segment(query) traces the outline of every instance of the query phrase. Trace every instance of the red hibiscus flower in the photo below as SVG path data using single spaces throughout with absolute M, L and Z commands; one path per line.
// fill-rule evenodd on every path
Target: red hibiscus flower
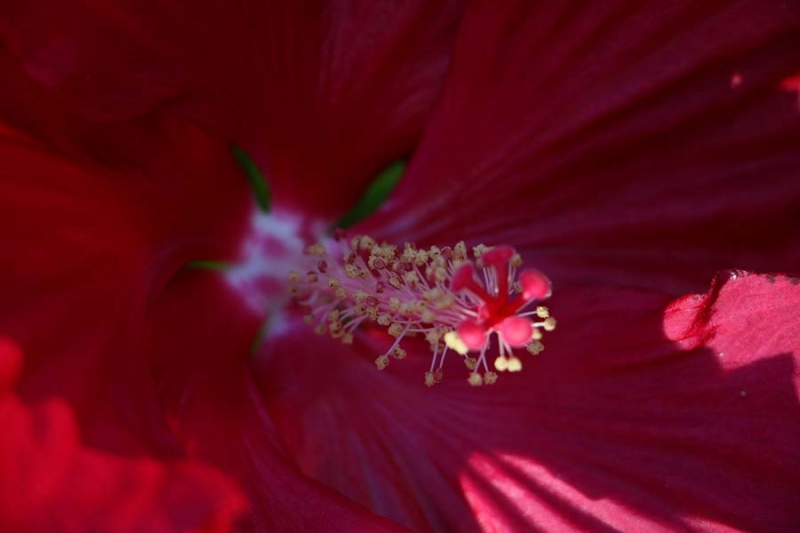
M 792 274 L 800 259 L 800 113 L 796 92 L 800 61 L 800 9 L 793 1 L 570 3 L 557 2 L 349 3 L 66 3 L 5 5 L 0 12 L 2 36 L 0 215 L 2 246 L 0 333 L 0 528 L 13 531 L 393 531 L 405 528 L 423 531 L 795 531 L 800 523 L 800 412 L 798 382 L 800 283 Z M 322 337 L 302 317 L 331 321 L 336 285 L 318 301 L 308 278 L 288 279 L 293 270 L 324 275 L 349 266 L 332 254 L 309 264 L 307 246 L 325 238 L 383 169 L 398 158 L 409 161 L 401 181 L 381 208 L 348 230 L 401 246 L 495 245 L 493 255 L 463 270 L 447 262 L 444 284 L 464 303 L 452 327 L 469 355 L 489 336 L 507 341 L 523 371 L 502 374 L 492 386 L 470 387 L 467 370 L 451 356 L 427 388 L 432 356 L 424 339 L 405 339 L 400 353 L 375 317 L 353 314 Z M 551 310 L 560 323 L 537 356 L 520 349 L 534 329 L 516 320 L 506 263 L 515 265 L 514 252 L 553 281 Z M 547 294 L 546 279 L 520 276 L 517 288 L 526 302 Z M 353 258 L 379 277 L 381 255 Z M 382 353 L 404 359 L 375 370 Z M 256 184 L 260 210 L 240 164 Z M 480 285 L 470 269 L 491 270 Z M 499 355 L 493 339 L 486 361 Z

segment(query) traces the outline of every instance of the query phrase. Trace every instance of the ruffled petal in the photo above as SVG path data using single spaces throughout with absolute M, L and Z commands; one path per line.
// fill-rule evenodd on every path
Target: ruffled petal
M 9 5 L 0 10 L 0 29 L 29 74 L 79 108 L 83 114 L 105 120 L 142 115 L 160 105 L 195 118 L 218 136 L 244 147 L 268 174 L 275 203 L 335 220 L 353 204 L 372 177 L 393 160 L 410 152 L 441 88 L 462 0 L 444 3 L 414 2 L 319 3 L 297 2 L 247 2 L 233 6 L 227 2 L 180 2 L 128 5 L 91 2 L 77 6 L 67 1 Z
M 97 124 L 66 109 L 64 103 L 26 76 L 6 51 L 0 48 L 0 86 L 5 94 L 0 106 L 3 157 L 10 161 L 3 170 L 4 201 L 11 204 L 9 218 L 24 209 L 34 210 L 36 200 L 43 200 L 38 219 L 27 223 L 51 223 L 53 218 L 85 218 L 83 232 L 94 232 L 92 245 L 155 255 L 163 254 L 162 248 L 169 246 L 178 262 L 202 258 L 233 259 L 254 204 L 247 181 L 226 144 L 212 138 L 184 120 L 162 114 L 156 114 L 123 123 Z M 59 197 L 59 204 L 47 203 Z
M 799 210 L 800 122 L 796 95 L 780 85 L 800 68 L 800 9 L 795 2 L 746 0 L 733 2 L 610 2 L 585 4 L 512 2 L 499 8 L 492 2 L 474 2 L 462 25 L 445 94 L 401 184 L 380 218 L 364 224 L 363 231 L 398 242 L 411 238 L 434 244 L 467 238 L 474 243 L 510 243 L 530 254 L 558 285 L 568 282 L 615 283 L 666 289 L 675 295 L 700 289 L 714 272 L 723 268 L 790 269 L 800 261 L 797 227 Z
M 179 533 L 191 530 L 214 532 L 232 531 L 233 526 L 246 509 L 247 503 L 239 489 L 220 473 L 195 461 L 175 461 L 163 463 L 151 459 L 117 456 L 83 446 L 71 408 L 61 399 L 52 399 L 29 406 L 13 393 L 12 388 L 21 371 L 22 354 L 15 342 L 0 336 L 0 424 L 4 429 L 0 441 L 0 530 L 30 533 L 94 531 Z
M 153 372 L 161 401 L 172 429 L 184 447 L 194 455 L 215 464 L 243 482 L 252 503 L 253 514 L 247 526 L 254 531 L 346 531 L 397 532 L 406 530 L 355 504 L 333 490 L 305 476 L 284 446 L 251 375 L 260 324 L 217 273 L 188 271 L 172 281 L 157 305 L 153 307 L 148 319 L 149 340 L 147 350 L 154 360 Z M 298 399 L 306 393 L 295 389 Z
M 0 283 L 3 305 L 0 311 L 0 332 L 14 337 L 24 348 L 29 362 L 19 391 L 29 400 L 57 396 L 68 402 L 76 414 L 87 443 L 111 449 L 174 455 L 176 446 L 158 414 L 146 360 L 141 357 L 141 327 L 144 311 L 174 273 L 193 259 L 233 257 L 251 202 L 226 147 L 215 143 L 192 126 L 179 121 L 155 119 L 119 128 L 108 128 L 107 136 L 120 142 L 102 163 L 58 151 L 47 143 L 8 126 L 0 125 L 0 232 L 2 273 Z M 145 141 L 143 131 L 150 131 L 151 137 Z
M 371 362 L 379 347 L 362 345 L 349 352 L 321 342 L 313 353 L 303 350 L 302 329 L 293 342 L 285 339 L 275 345 L 270 362 L 261 375 L 265 398 L 287 445 L 305 471 L 360 502 L 416 530 L 503 531 L 538 530 L 624 530 L 673 531 L 681 528 L 726 531 L 785 531 L 799 520 L 795 488 L 800 482 L 800 415 L 797 362 L 800 338 L 795 319 L 800 308 L 800 285 L 784 277 L 752 276 L 732 280 L 718 277 L 708 295 L 690 296 L 671 303 L 667 294 L 626 289 L 569 290 L 560 292 L 551 306 L 560 328 L 549 335 L 545 353 L 524 358 L 522 373 L 501 376 L 496 385 L 476 389 L 465 384 L 460 364 L 445 367 L 445 381 L 429 390 L 421 380 L 429 360 L 419 352 L 379 373 Z

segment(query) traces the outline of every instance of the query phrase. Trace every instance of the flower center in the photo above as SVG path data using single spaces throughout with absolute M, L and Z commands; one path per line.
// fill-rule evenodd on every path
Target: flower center
M 496 371 L 518 372 L 523 364 L 514 352 L 523 348 L 534 355 L 543 351 L 542 330 L 552 331 L 557 323 L 546 307 L 531 305 L 550 296 L 551 283 L 539 270 L 520 270 L 522 259 L 511 246 L 475 246 L 470 258 L 465 244 L 419 249 L 409 242 L 402 248 L 361 235 L 345 242 L 343 229 L 334 236 L 304 247 L 326 233 L 324 224 L 308 224 L 301 218 L 270 210 L 270 188 L 252 160 L 240 148 L 233 149 L 253 188 L 261 211 L 255 214 L 252 230 L 242 249 L 244 261 L 226 271 L 226 280 L 239 292 L 254 312 L 266 316 L 270 334 L 280 333 L 297 322 L 290 319 L 289 297 L 307 312 L 303 321 L 320 334 L 326 334 L 350 345 L 361 328 L 381 328 L 395 340 L 387 351 L 374 360 L 379 371 L 385 369 L 392 359 L 403 359 L 408 354 L 400 342 L 409 337 L 423 337 L 433 354 L 429 370 L 424 375 L 424 382 L 430 387 L 443 379 L 443 366 L 448 352 L 459 353 L 470 372 L 468 382 L 475 386 L 495 383 L 498 376 L 486 362 L 492 339 L 496 337 L 498 350 L 492 363 Z M 375 210 L 397 183 L 404 165 L 400 160 L 382 172 L 355 207 L 334 226 L 348 227 Z M 198 261 L 190 266 L 207 266 L 216 262 Z M 256 347 L 267 329 L 262 327 Z M 288 271 L 289 292 L 285 291 Z
M 255 314 L 265 317 L 269 324 L 269 329 L 272 334 L 281 333 L 291 323 L 285 311 L 291 297 L 286 288 L 286 274 L 308 260 L 304 253 L 305 244 L 324 233 L 324 224 L 310 224 L 302 217 L 285 212 L 275 212 L 269 213 L 255 212 L 253 217 L 249 234 L 244 242 L 240 253 L 243 258 L 236 265 L 226 270 L 225 275 L 227 281 L 242 297 L 247 305 Z
M 430 387 L 442 379 L 445 358 L 451 350 L 460 355 L 470 372 L 468 380 L 471 385 L 493 384 L 498 376 L 488 365 L 487 354 L 493 337 L 497 337 L 498 353 L 493 362 L 494 370 L 515 372 L 522 369 L 522 361 L 514 355 L 514 350 L 524 348 L 533 355 L 542 352 L 542 330 L 552 331 L 556 323 L 544 306 L 533 307 L 533 303 L 551 296 L 550 280 L 536 270 L 518 270 L 523 265 L 520 256 L 509 246 L 488 247 L 481 245 L 474 248 L 471 260 L 463 241 L 451 247 L 420 249 L 409 243 L 402 248 L 364 236 L 356 236 L 348 243 L 339 238 L 307 246 L 304 251 L 306 267 L 292 270 L 289 275 L 290 291 L 296 302 L 309 311 L 303 320 L 321 334 L 327 334 L 349 345 L 359 329 L 366 326 L 381 327 L 395 339 L 389 349 L 374 361 L 379 370 L 385 369 L 392 359 L 403 359 L 407 353 L 400 343 L 405 337 L 420 336 L 427 341 L 433 354 L 429 371 L 424 374 L 424 382 Z

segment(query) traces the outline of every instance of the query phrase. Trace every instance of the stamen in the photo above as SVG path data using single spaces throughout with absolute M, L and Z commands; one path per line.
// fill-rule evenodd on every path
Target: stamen
M 534 269 L 517 272 L 523 261 L 511 246 L 488 247 L 480 244 L 473 249 L 474 261 L 468 258 L 466 246 L 461 242 L 452 247 L 420 249 L 407 242 L 400 252 L 398 247 L 363 236 L 356 236 L 348 243 L 342 238 L 309 246 L 305 252 L 309 262 L 308 275 L 289 274 L 289 288 L 297 303 L 309 309 L 303 322 L 316 326 L 316 331 L 352 344 L 357 329 L 368 326 L 381 328 L 394 339 L 389 349 L 374 361 L 379 370 L 386 369 L 392 357 L 399 360 L 407 357 L 401 342 L 407 337 L 422 335 L 429 344 L 433 355 L 430 368 L 424 375 L 424 383 L 429 387 L 442 380 L 445 357 L 449 350 L 458 353 L 470 371 L 468 382 L 474 386 L 494 384 L 498 375 L 489 369 L 487 354 L 496 337 L 498 354 L 493 365 L 498 372 L 522 370 L 522 361 L 512 353 L 516 349 L 523 348 L 532 355 L 543 351 L 542 331 L 552 331 L 557 323 L 545 306 L 527 310 L 532 303 L 550 297 L 551 285 L 546 276 Z

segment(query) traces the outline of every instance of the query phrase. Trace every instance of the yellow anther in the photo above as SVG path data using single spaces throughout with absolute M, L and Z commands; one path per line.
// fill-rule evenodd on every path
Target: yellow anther
M 464 363 L 466 367 L 470 370 L 474 370 L 477 366 L 477 359 L 470 357 L 468 357 L 464 359 Z
M 424 381 L 426 386 L 430 387 L 434 385 L 436 381 L 432 372 L 426 372 L 424 376 Z
M 548 308 L 543 306 L 538 306 L 535 311 L 537 316 L 541 318 L 547 318 L 550 316 Z
M 452 307 L 456 303 L 456 299 L 452 294 L 448 293 L 434 303 L 434 306 L 438 309 L 443 310 Z
M 307 277 L 306 278 L 309 283 L 314 283 L 318 281 L 318 274 L 312 271 L 307 273 Z
M 342 342 L 345 344 L 352 344 L 354 340 L 354 337 L 352 333 L 348 332 L 346 332 L 342 337 Z
M 556 327 L 556 319 L 552 317 L 548 317 L 544 322 L 543 326 L 546 331 L 553 331 Z
M 367 299 L 368 295 L 366 292 L 360 289 L 357 289 L 353 294 L 354 301 L 357 303 L 362 303 Z
M 389 301 L 389 309 L 392 311 L 398 311 L 400 306 L 400 300 L 396 297 L 391 297 Z
M 434 286 L 434 288 L 423 291 L 422 296 L 426 301 L 433 301 L 442 297 L 442 292 L 440 288 Z
M 423 310 L 420 316 L 420 320 L 425 323 L 432 323 L 435 319 L 436 316 L 434 312 L 429 309 L 423 309 Z
M 505 372 L 508 368 L 508 361 L 505 357 L 499 356 L 495 359 L 494 363 L 494 367 L 500 372 Z
M 340 287 L 341 283 L 337 278 L 333 277 L 329 277 L 328 280 L 328 286 L 332 289 L 336 289 L 334 288 Z
M 491 385 L 495 383 L 498 379 L 498 375 L 493 372 L 489 371 L 484 374 L 484 380 L 487 385 Z
M 375 359 L 375 364 L 379 371 L 380 370 L 384 370 L 389 364 L 389 359 L 386 355 L 382 355 Z
M 402 315 L 406 316 L 410 316 L 416 313 L 418 307 L 417 306 L 416 302 L 408 302 L 400 305 L 399 312 Z
M 534 329 L 532 335 L 532 339 L 535 340 L 541 340 L 543 337 L 543 335 L 540 330 L 536 329 Z
M 489 247 L 483 244 L 479 244 L 473 247 L 473 255 L 475 259 L 480 259 L 483 254 L 491 249 L 491 247 Z
M 522 370 L 522 362 L 516 357 L 513 356 L 508 359 L 508 364 L 507 368 L 509 372 L 517 372 Z
M 377 242 L 369 236 L 361 236 L 358 246 L 361 250 L 369 250 L 377 246 Z
M 326 250 L 324 246 L 320 243 L 316 243 L 306 246 L 305 253 L 312 256 L 322 256 L 326 255 Z
M 476 372 L 472 372 L 474 373 L 471 373 L 468 379 L 469 384 L 473 386 L 481 386 L 483 383 L 483 379 L 481 375 Z
M 357 278 L 359 274 L 359 270 L 357 266 L 350 264 L 346 264 L 344 270 L 345 270 L 345 274 L 348 278 L 353 279 Z
M 327 333 L 327 329 L 325 325 L 323 324 L 318 324 L 314 329 L 315 333 L 320 334 L 318 335 L 323 335 Z
M 404 276 L 404 280 L 407 285 L 412 286 L 416 285 L 419 281 L 419 277 L 417 273 L 414 271 L 409 271 L 411 272 L 407 272 Z
M 299 272 L 295 271 L 290 271 L 288 275 L 288 278 L 289 282 L 296 283 L 301 281 L 302 280 L 302 276 Z
M 511 258 L 510 262 L 511 266 L 515 267 L 519 268 L 518 267 L 522 266 L 523 262 L 521 256 L 517 253 L 515 253 Z
M 404 250 L 401 259 L 406 262 L 410 263 L 414 262 L 417 256 L 417 251 L 411 243 L 405 243 Z
M 466 259 L 468 254 L 467 253 L 467 249 L 465 244 L 463 241 L 459 241 L 453 248 L 453 253 L 452 258 L 456 260 L 462 261 Z
M 393 317 L 390 315 L 385 313 L 378 316 L 377 319 L 378 324 L 382 326 L 388 326 L 392 323 Z
M 339 287 L 335 289 L 334 293 L 337 298 L 341 300 L 345 300 L 347 296 L 347 294 L 346 290 L 342 287 Z
M 404 359 L 407 355 L 407 354 L 406 350 L 398 346 L 394 349 L 393 354 L 396 359 L 400 360 Z
M 398 337 L 403 333 L 403 329 L 404 329 L 401 325 L 397 323 L 393 323 L 388 329 L 388 333 L 392 336 L 394 337 Z
M 465 355 L 470 350 L 467 346 L 455 331 L 449 331 L 444 335 L 444 339 L 447 346 L 461 355 Z
M 538 355 L 540 353 L 544 350 L 544 345 L 537 340 L 532 342 L 526 346 L 526 350 L 530 353 L 534 355 Z
M 441 333 L 436 329 L 431 329 L 425 333 L 425 338 L 432 346 L 436 346 L 441 338 Z
M 391 245 L 386 243 L 382 243 L 381 248 L 380 247 L 383 257 L 389 260 L 395 259 L 397 254 L 397 245 Z

